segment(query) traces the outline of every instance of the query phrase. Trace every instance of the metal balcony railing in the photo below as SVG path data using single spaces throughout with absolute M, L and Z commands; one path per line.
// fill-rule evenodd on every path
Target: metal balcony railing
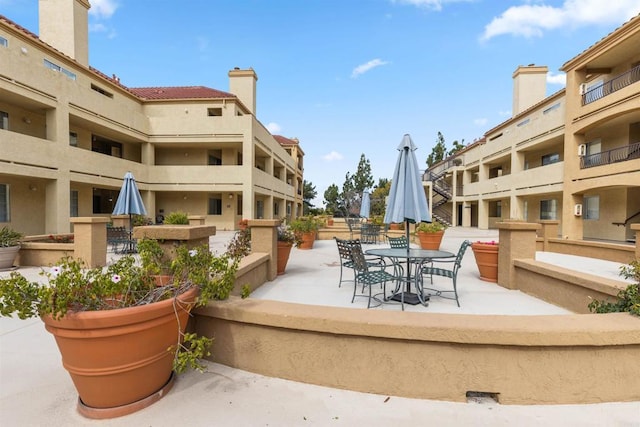
M 638 65 L 626 72 L 612 79 L 607 81 L 602 84 L 587 91 L 582 96 L 582 105 L 586 105 L 604 97 L 633 83 L 640 81 L 640 65 Z
M 610 150 L 581 157 L 580 167 L 581 169 L 611 164 L 614 163 L 631 160 L 640 158 L 640 143 L 636 143 L 621 147 Z

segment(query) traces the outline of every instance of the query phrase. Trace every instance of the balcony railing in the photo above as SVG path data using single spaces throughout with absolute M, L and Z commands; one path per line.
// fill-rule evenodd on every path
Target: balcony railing
M 626 72 L 604 83 L 585 92 L 582 96 L 582 105 L 586 105 L 604 97 L 633 83 L 640 81 L 640 64 Z
M 636 143 L 621 147 L 610 150 L 585 156 L 582 156 L 580 165 L 581 169 L 604 165 L 640 158 L 640 143 Z

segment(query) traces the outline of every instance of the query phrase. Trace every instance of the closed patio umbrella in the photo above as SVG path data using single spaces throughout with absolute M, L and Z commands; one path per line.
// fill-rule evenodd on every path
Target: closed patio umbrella
M 384 218 L 384 224 L 405 222 L 405 226 L 407 242 L 410 242 L 409 223 L 431 222 L 431 218 L 415 154 L 416 147 L 409 134 L 405 134 L 397 149 L 400 151 L 393 175 Z M 405 301 L 411 303 L 417 303 L 417 296 L 408 295 L 408 300 L 405 296 Z M 410 276 L 408 267 L 407 269 L 407 288 Z
M 146 215 L 147 213 L 135 180 L 131 172 L 127 172 L 124 177 L 123 184 L 121 188 L 112 215 L 129 215 L 130 224 L 129 231 L 129 250 L 133 251 L 131 238 L 132 232 L 132 214 L 142 215 Z
M 370 194 L 366 191 L 362 193 L 362 198 L 360 210 L 360 217 L 365 218 L 369 218 L 370 214 L 371 203 L 370 200 Z

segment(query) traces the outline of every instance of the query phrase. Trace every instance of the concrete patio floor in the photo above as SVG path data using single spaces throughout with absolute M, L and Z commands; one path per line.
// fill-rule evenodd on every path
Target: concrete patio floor
M 420 426 L 427 425 L 454 426 L 640 426 L 640 402 L 628 402 L 581 405 L 501 405 L 492 401 L 472 400 L 466 404 L 385 396 L 334 389 L 262 376 L 209 362 L 207 373 L 189 372 L 180 376 L 172 389 L 164 398 L 142 411 L 117 419 L 97 421 L 85 419 L 75 411 L 77 394 L 69 376 L 63 368 L 55 342 L 38 319 L 23 320 L 0 317 L 0 426 L 86 426 L 93 425 L 116 426 L 272 426 L 323 425 Z M 351 305 L 352 283 L 346 283 L 338 287 L 339 263 L 335 241 L 316 241 L 312 251 L 293 250 L 285 275 L 263 285 L 251 297 L 309 304 L 328 305 L 366 309 L 366 298 L 359 298 Z M 433 297 L 428 307 L 405 305 L 406 310 L 429 312 L 479 314 L 522 314 L 539 315 L 569 313 L 564 309 L 545 303 L 518 291 L 512 291 L 479 280 L 472 252 L 467 250 L 459 277 L 460 309 L 454 301 Z M 618 280 L 618 264 L 582 258 L 537 253 L 538 259 Z M 462 228 L 448 229 L 441 249 L 456 252 L 464 238 L 474 241 L 497 239 L 497 232 Z M 223 251 L 233 232 L 220 232 L 210 240 L 213 250 Z M 400 310 L 400 304 L 383 304 L 374 310 Z M 434 279 L 434 287 L 446 286 L 447 279 Z M 19 269 L 30 276 L 37 274 L 38 268 Z M 8 272 L 0 272 L 0 277 L 6 276 Z

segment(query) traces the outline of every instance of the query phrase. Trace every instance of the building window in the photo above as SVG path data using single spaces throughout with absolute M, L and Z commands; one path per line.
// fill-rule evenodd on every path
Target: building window
M 207 115 L 211 117 L 215 117 L 222 116 L 222 108 L 208 108 L 207 111 Z
M 560 157 L 558 153 L 552 153 L 554 154 L 550 154 L 542 156 L 542 166 L 543 166 L 559 162 L 560 161 Z
M 517 124 L 517 127 L 523 126 L 529 123 L 530 121 L 530 119 L 528 118 L 522 121 Z
M 553 105 L 544 110 L 543 109 L 543 114 L 548 114 L 550 112 L 555 110 L 559 108 L 561 104 L 559 103 L 557 103 Z
M 237 215 L 242 215 L 243 209 L 243 203 L 242 196 L 238 196 L 237 199 L 237 207 L 236 209 Z
M 222 165 L 222 150 L 218 149 L 216 150 L 210 150 L 208 153 L 208 165 Z
M 540 220 L 553 220 L 557 219 L 557 202 L 554 198 L 549 200 L 540 200 Z
M 10 220 L 9 192 L 9 184 L 0 184 L 0 223 L 5 222 L 9 222 Z
M 91 84 L 91 89 L 107 97 L 112 98 L 113 98 L 113 94 L 93 84 Z
M 237 165 L 243 165 L 243 157 L 242 152 L 239 152 L 237 156 Z
M 278 202 L 274 202 L 274 208 L 273 206 L 274 212 L 274 217 L 277 218 L 278 218 L 279 214 L 279 204 Z
M 584 214 L 583 218 L 586 220 L 599 220 L 599 196 L 585 196 L 583 199 L 583 210 Z
M 76 80 L 76 75 L 72 72 L 46 59 L 44 59 L 44 64 L 47 68 L 60 72 L 65 75 L 72 80 Z
M 8 40 L 5 38 L 0 36 L 0 46 L 7 47 L 8 47 Z
M 257 220 L 258 219 L 263 219 L 264 213 L 264 202 L 261 200 L 257 200 L 256 203 Z
M 0 129 L 8 130 L 9 128 L 9 117 L 8 113 L 4 112 L 5 111 L 0 111 Z
M 77 133 L 75 132 L 70 132 L 69 135 L 69 145 L 72 146 L 77 147 Z
M 222 200 L 220 196 L 214 196 L 216 197 L 211 197 L 209 198 L 208 209 L 208 214 L 211 215 L 222 215 Z
M 78 209 L 78 191 L 76 190 L 71 190 L 70 193 L 70 217 L 77 217 L 79 216 Z
M 523 203 L 523 218 L 525 222 L 528 221 L 528 202 L 526 199 Z

